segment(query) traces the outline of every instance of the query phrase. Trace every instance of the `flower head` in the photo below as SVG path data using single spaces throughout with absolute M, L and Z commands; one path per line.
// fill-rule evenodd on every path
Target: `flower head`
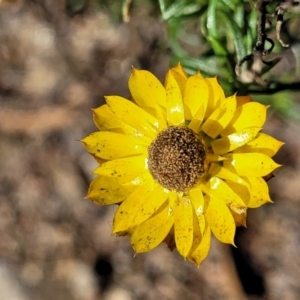
M 97 160 L 100 164 L 93 173 L 97 176 L 90 185 L 87 198 L 101 205 L 119 204 L 113 223 L 113 234 L 130 236 L 132 246 L 136 253 L 146 252 L 165 242 L 171 249 L 176 248 L 183 257 L 198 265 L 207 255 L 210 247 L 211 231 L 220 242 L 234 244 L 235 227 L 245 225 L 247 209 L 258 207 L 267 202 L 271 202 L 267 184 L 263 178 L 280 166 L 270 158 L 276 153 L 283 143 L 261 132 L 266 119 L 266 106 L 250 101 L 250 97 L 239 97 L 235 95 L 226 98 L 223 91 L 216 78 L 203 78 L 200 73 L 188 77 L 179 64 L 167 72 L 164 87 L 154 75 L 147 71 L 133 69 L 128 83 L 133 101 L 117 96 L 107 96 L 105 105 L 93 110 L 94 120 L 100 131 L 91 134 L 82 140 L 84 146 Z

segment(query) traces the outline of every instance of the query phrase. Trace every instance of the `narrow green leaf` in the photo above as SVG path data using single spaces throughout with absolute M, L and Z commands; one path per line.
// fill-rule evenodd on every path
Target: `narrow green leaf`
M 257 20 L 258 16 L 257 11 L 256 9 L 252 9 L 250 14 L 249 17 L 248 23 L 248 27 L 251 31 L 252 37 L 254 38 L 256 37 L 257 25 Z
M 178 38 L 178 34 L 179 30 L 182 25 L 181 20 L 179 19 L 171 20 L 173 21 L 169 21 L 169 42 L 171 46 L 173 52 L 175 56 L 181 56 L 179 57 L 185 56 L 183 57 L 188 56 L 187 52 L 184 50 L 179 42 Z
M 243 5 L 237 5 L 235 10 L 234 11 L 234 21 L 235 19 L 237 26 L 238 24 L 238 27 L 242 29 L 244 27 L 245 19 L 245 9 Z
M 175 2 L 168 7 L 167 8 L 165 0 L 159 0 L 159 4 L 162 15 L 163 20 L 167 20 L 171 19 L 175 17 L 180 17 L 186 15 L 190 15 L 195 13 L 201 9 L 201 4 L 192 2 L 193 3 L 188 3 L 188 1 L 184 1 L 178 2 L 180 1 Z
M 223 3 L 227 6 L 233 11 L 235 11 L 237 9 L 238 5 L 241 5 L 242 6 L 240 2 L 238 1 L 240 0 L 221 0 L 219 1 Z
M 241 30 L 233 19 L 228 15 L 220 11 L 218 11 L 217 16 L 218 16 L 218 20 L 224 24 L 228 29 L 234 44 L 236 50 L 237 58 L 238 61 L 242 60 L 242 58 L 246 55 L 246 51 L 245 47 Z
M 218 37 L 218 28 L 217 24 L 216 17 L 217 6 L 218 0 L 210 0 L 209 3 L 207 11 L 207 15 L 206 24 L 209 36 L 216 38 Z
M 228 51 L 220 41 L 211 36 L 209 36 L 208 39 L 211 44 L 212 47 L 216 55 L 221 56 L 226 56 L 228 53 Z
M 181 62 L 181 63 L 189 73 L 196 73 L 194 72 L 200 70 L 208 75 L 213 76 L 217 76 L 225 78 L 230 81 L 232 79 L 233 75 L 230 71 L 230 70 L 222 66 L 226 65 L 225 64 L 221 62 L 218 58 L 214 56 L 215 57 L 203 57 L 199 58 L 181 57 L 177 57 L 176 59 Z

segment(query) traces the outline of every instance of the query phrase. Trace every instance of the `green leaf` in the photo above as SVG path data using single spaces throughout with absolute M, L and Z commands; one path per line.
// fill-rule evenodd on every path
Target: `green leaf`
M 182 24 L 181 20 L 176 19 L 175 21 L 173 18 L 173 20 L 169 22 L 169 42 L 171 46 L 173 52 L 175 56 L 185 56 L 189 55 L 187 53 L 182 47 L 179 42 L 178 35 L 179 30 L 182 25 Z
M 252 9 L 250 14 L 249 19 L 247 24 L 249 29 L 250 29 L 253 39 L 254 38 L 256 37 L 257 23 L 257 19 L 258 17 L 256 9 Z
M 207 27 L 208 35 L 214 38 L 217 38 L 218 36 L 218 28 L 217 24 L 216 17 L 217 6 L 218 0 L 210 0 L 209 3 L 207 11 L 206 25 Z
M 238 61 L 242 60 L 242 58 L 246 55 L 246 51 L 245 47 L 241 30 L 233 19 L 228 15 L 220 11 L 217 14 L 218 18 L 228 29 L 234 44 Z
M 224 56 L 228 55 L 228 51 L 220 41 L 211 36 L 209 36 L 208 39 L 209 40 L 214 51 L 216 55 L 220 56 Z
M 271 105 L 272 109 L 273 109 L 279 113 L 284 119 L 291 120 L 300 121 L 300 105 L 294 101 L 297 98 L 296 93 L 287 91 L 282 91 L 284 92 L 278 92 L 271 95 L 258 95 L 260 94 L 255 95 L 255 100 L 266 105 Z
M 223 3 L 227 6 L 233 11 L 235 11 L 239 5 L 240 4 L 242 6 L 240 2 L 238 1 L 240 0 L 221 0 L 219 1 Z
M 217 76 L 225 78 L 230 81 L 230 79 L 231 81 L 233 76 L 227 68 L 223 67 L 224 66 L 217 57 L 203 57 L 199 58 L 181 57 L 177 57 L 176 60 L 181 62 L 181 63 L 185 68 L 188 73 L 194 73 L 199 70 L 200 70 L 208 75 L 213 76 Z
M 168 20 L 175 17 L 180 17 L 186 15 L 190 15 L 200 10 L 202 4 L 198 3 L 193 3 L 195 2 L 188 3 L 188 1 L 184 1 L 180 2 L 178 1 L 171 4 L 167 9 L 165 0 L 159 0 L 159 4 L 162 15 L 163 20 Z
M 239 28 L 243 28 L 244 27 L 245 19 L 245 9 L 243 5 L 238 5 L 234 11 L 234 19 L 236 22 Z

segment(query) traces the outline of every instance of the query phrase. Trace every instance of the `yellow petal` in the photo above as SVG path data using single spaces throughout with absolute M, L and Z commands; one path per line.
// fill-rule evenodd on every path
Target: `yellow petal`
M 140 107 L 145 108 L 143 107 L 156 109 L 153 105 L 156 103 L 165 108 L 166 106 L 166 97 L 165 90 L 163 86 L 159 80 L 150 72 L 145 70 L 140 70 L 133 68 L 132 73 L 129 79 L 129 89 L 134 99 Z
M 232 96 L 227 98 L 223 101 L 221 102 L 219 107 L 215 110 L 205 122 L 202 126 L 201 130 L 205 132 L 209 137 L 215 138 L 219 135 L 230 122 L 233 117 L 236 107 L 236 96 L 234 95 Z
M 251 127 L 257 127 L 262 128 L 265 122 L 266 118 L 266 112 L 267 106 L 265 106 L 259 103 L 255 102 L 249 102 L 237 108 L 236 112 L 235 112 L 234 116 L 228 126 L 221 134 L 221 136 L 227 136 L 232 133 Z
M 125 188 L 131 190 L 131 186 L 143 185 L 145 183 L 154 181 L 152 175 L 147 171 L 142 173 L 137 176 L 127 175 L 128 176 L 119 177 L 119 180 Z
M 166 94 L 166 98 L 167 118 L 168 124 L 169 126 L 174 125 L 183 125 L 185 120 L 184 117 L 184 111 L 182 99 L 182 94 L 179 86 L 174 76 L 174 72 L 169 71 L 166 76 L 165 84 Z
M 194 211 L 193 214 L 193 242 L 189 253 L 187 257 L 188 258 L 190 254 L 196 250 L 200 244 L 202 240 L 203 235 L 205 227 L 205 221 L 204 222 L 203 229 L 200 228 L 200 224 L 198 218 L 195 213 Z M 205 215 L 200 216 L 205 220 L 204 216 Z
M 122 202 L 128 195 L 128 192 L 119 183 L 117 178 L 110 178 L 102 176 L 97 176 L 91 183 L 89 187 L 88 192 L 86 197 L 96 203 L 103 205 L 108 205 Z
M 134 137 L 112 132 L 94 132 L 82 140 L 81 141 L 88 152 L 97 157 L 108 160 L 129 156 L 140 154 L 147 153 L 146 145 L 141 145 L 139 139 Z
M 241 184 L 228 180 L 225 181 L 228 186 L 236 193 L 247 207 L 250 200 L 250 186 L 247 180 L 241 179 L 243 180 L 243 184 Z
M 236 172 L 234 168 L 230 165 L 232 167 L 229 169 L 225 168 L 221 166 L 218 164 L 213 163 L 210 168 L 209 173 L 213 176 L 223 179 L 225 179 L 226 184 L 234 191 L 234 193 L 238 195 L 243 202 L 247 205 L 250 199 L 250 191 L 249 193 L 250 186 L 248 182 L 236 174 Z
M 193 241 L 193 211 L 191 202 L 189 198 L 185 197 L 179 197 L 179 200 L 175 206 L 174 219 L 174 225 L 175 237 L 176 247 L 178 251 L 183 257 L 187 257 L 192 245 Z
M 246 210 L 239 212 L 235 212 L 237 211 L 232 210 L 229 208 L 234 219 L 236 226 L 236 227 L 240 227 L 241 226 L 246 227 L 247 214 L 247 210 L 245 209 Z
M 236 228 L 234 219 L 228 207 L 223 201 L 218 199 L 211 196 L 210 200 L 205 216 L 209 226 L 216 238 L 220 241 L 224 243 L 228 243 L 234 245 L 234 237 Z
M 209 252 L 211 240 L 211 231 L 209 227 L 207 226 L 202 237 L 201 243 L 199 245 L 196 249 L 192 249 L 191 253 L 188 255 L 187 259 L 192 262 L 196 265 L 199 266 L 201 263 L 207 256 Z
M 229 159 L 223 162 L 224 168 L 230 163 L 234 167 L 238 175 L 243 176 L 266 176 L 280 166 L 280 165 L 274 162 L 271 158 L 264 154 L 258 153 L 230 153 L 223 156 Z
M 209 174 L 210 174 L 214 177 L 218 177 L 227 180 L 229 180 L 238 184 L 244 185 L 245 186 L 249 188 L 249 184 L 234 172 L 234 170 L 230 170 L 218 164 L 214 163 L 212 163 L 209 170 Z
M 200 230 L 203 236 L 205 230 L 206 224 L 207 223 L 205 219 L 205 215 L 199 215 L 198 217 L 198 221 L 200 229 Z M 207 208 L 210 200 L 208 196 L 206 195 L 204 198 L 205 205 Z M 206 212 L 206 207 L 205 210 Z
M 193 242 L 189 253 L 193 252 L 199 245 L 201 242 L 204 230 L 204 228 L 202 229 L 201 230 L 199 220 L 198 218 L 194 211 L 193 212 Z M 202 219 L 205 220 L 204 215 L 201 215 Z M 204 225 L 205 227 L 205 222 Z
M 262 153 L 270 157 L 274 156 L 284 143 L 274 138 L 273 137 L 263 133 L 259 133 L 257 137 L 256 138 L 245 145 L 239 148 L 234 150 L 234 152 L 243 153 L 247 153 L 251 152 Z
M 221 200 L 232 210 L 239 214 L 244 213 L 246 210 L 246 206 L 244 202 L 242 200 L 224 181 L 216 177 L 212 177 L 207 184 L 208 186 L 209 184 L 210 191 L 210 195 L 211 195 L 215 198 Z
M 237 96 L 237 107 L 239 107 L 247 103 L 252 101 L 250 96 L 248 95 L 246 96 Z
M 270 203 L 272 202 L 269 195 L 269 191 L 268 186 L 264 179 L 263 179 L 259 177 L 248 177 L 247 179 L 251 187 L 250 192 L 250 200 L 248 204 L 249 209 L 250 208 L 256 208 L 264 204 L 269 202 Z
M 131 244 L 136 253 L 140 253 L 152 250 L 156 247 L 163 241 L 170 231 L 174 223 L 174 214 L 169 214 L 169 209 L 168 205 L 166 205 L 160 209 L 159 212 L 154 215 L 147 220 L 136 228 L 133 233 L 131 239 Z
M 204 78 L 203 78 L 199 72 L 187 79 L 183 100 L 184 104 L 185 112 L 185 118 L 190 121 L 197 113 L 197 120 L 203 120 L 205 115 L 209 97 L 209 89 L 208 84 Z
M 91 111 L 93 111 L 93 116 L 94 122 L 98 128 L 99 130 L 106 131 L 110 130 L 112 128 L 120 128 L 122 127 L 118 118 L 116 118 L 114 114 L 107 105 L 103 105 Z
M 246 225 L 245 220 L 243 221 L 246 217 L 246 206 L 250 199 L 250 186 L 248 182 L 242 178 L 237 175 L 234 170 L 229 170 L 217 164 L 212 164 L 209 171 L 210 174 L 219 178 L 225 179 L 225 183 L 234 193 L 234 194 L 238 196 L 237 201 L 238 202 L 230 203 L 230 198 L 235 199 L 229 194 L 231 193 L 227 194 L 227 203 L 230 210 L 233 215 L 236 222 L 237 223 L 241 222 L 242 223 L 238 226 L 242 225 Z M 226 196 L 225 192 L 220 191 L 222 197 Z M 241 217 L 240 221 L 236 220 Z
M 230 164 L 226 166 L 226 168 L 222 167 L 222 171 L 218 173 L 217 174 L 216 176 L 220 178 L 225 179 L 226 184 L 240 197 L 247 207 L 247 205 L 250 199 L 250 185 L 248 181 L 249 180 L 245 180 L 246 177 L 241 177 L 237 175 L 236 171 L 233 166 Z
M 214 109 L 213 105 L 215 105 L 214 100 L 214 92 L 211 84 L 209 80 L 208 79 L 204 79 L 205 83 L 206 82 L 208 88 L 207 99 L 208 97 L 207 103 L 207 107 L 200 107 L 196 113 L 188 126 L 191 129 L 195 132 L 198 133 L 200 130 L 201 124 L 203 123 L 204 119 L 208 119 L 206 118 L 211 115 L 211 114 Z
M 230 152 L 240 147 L 253 140 L 261 129 L 262 128 L 252 127 L 230 134 L 229 136 L 225 137 L 215 140 L 211 143 L 211 146 L 215 154 L 221 155 L 225 153 Z
M 137 175 L 143 172 L 148 169 L 147 164 L 147 157 L 143 155 L 137 155 L 139 156 L 135 156 L 117 159 L 107 162 L 103 163 L 101 166 L 97 167 L 93 174 L 101 175 L 111 177 L 118 177 L 130 175 Z
M 190 190 L 190 197 L 192 202 L 193 208 L 197 216 L 198 216 L 202 215 L 205 211 L 208 205 L 208 201 L 205 201 L 204 196 L 203 198 L 203 193 L 200 187 L 195 187 Z
M 170 191 L 169 194 L 168 202 L 169 208 L 169 212 L 170 214 L 174 214 L 175 206 L 178 200 L 178 196 L 176 191 Z
M 133 220 L 135 216 L 141 208 L 143 204 L 147 199 L 148 194 L 153 190 L 153 185 L 149 184 L 149 185 L 145 184 L 137 187 L 122 203 L 117 210 L 114 216 L 113 225 L 113 233 L 121 233 L 126 232 L 129 228 L 133 226 Z
M 175 67 L 170 69 L 170 71 L 175 79 L 180 89 L 182 95 L 184 95 L 185 88 L 187 79 L 187 76 L 185 72 L 180 64 L 177 64 Z
M 170 69 L 173 72 L 175 72 L 181 75 L 181 77 L 185 78 L 186 79 L 187 79 L 187 75 L 185 71 L 182 67 L 180 63 L 180 61 L 176 66 Z
M 208 153 L 206 157 L 208 161 L 212 162 L 216 162 L 225 160 L 227 159 L 223 157 L 215 154 L 209 153 Z
M 132 102 L 122 97 L 118 96 L 106 96 L 105 99 L 112 112 L 121 120 L 127 124 L 137 129 L 141 133 L 153 139 L 157 136 L 157 131 L 154 127 L 158 127 L 158 120 L 153 116 Z
M 105 104 L 95 109 L 93 109 L 93 118 L 94 122 L 98 128 L 102 131 L 113 131 L 119 133 L 123 133 L 127 135 L 135 136 L 139 134 L 137 130 L 131 126 L 121 121 L 111 110 L 108 106 L 109 105 Z
M 149 113 L 153 115 L 158 119 L 159 123 L 159 130 L 166 128 L 166 122 L 165 118 L 164 113 L 166 106 L 166 94 L 165 90 L 163 86 L 157 78 L 151 73 L 147 71 L 143 70 L 138 70 L 133 67 L 132 73 L 129 79 L 128 86 L 129 84 L 129 89 L 133 98 L 138 105 Z
M 149 193 L 146 197 L 146 201 L 144 201 L 140 209 L 137 213 L 133 219 L 132 224 L 132 226 L 136 226 L 142 223 L 146 220 L 158 210 L 168 198 L 168 190 L 164 189 L 159 185 L 157 184 L 154 190 Z
M 227 169 L 216 163 L 212 163 L 209 169 L 208 173 L 212 175 L 213 177 L 217 177 L 235 182 L 240 184 L 244 183 L 243 179 L 240 177 L 235 173 L 230 170 Z
M 225 95 L 223 90 L 217 80 L 217 77 L 213 77 L 215 78 L 208 78 L 206 79 L 209 83 L 211 87 L 212 91 L 212 97 L 210 97 L 210 101 L 209 99 L 207 110 L 205 115 L 205 119 L 207 119 L 218 106 L 219 106 L 220 102 L 224 100 L 225 99 Z

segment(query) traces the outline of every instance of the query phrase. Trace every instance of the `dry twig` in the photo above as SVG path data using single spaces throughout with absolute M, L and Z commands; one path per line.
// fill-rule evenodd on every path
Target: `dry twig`
M 257 31 L 257 40 L 254 48 L 251 54 L 245 56 L 236 66 L 236 74 L 240 77 L 243 82 L 250 83 L 255 81 L 262 86 L 266 88 L 267 84 L 261 77 L 262 69 L 263 65 L 272 65 L 272 62 L 265 61 L 264 58 L 271 53 L 274 47 L 274 41 L 270 38 L 268 36 L 266 32 L 266 25 L 268 13 L 267 8 L 268 5 L 274 1 L 271 0 L 260 0 L 254 4 L 258 12 Z M 299 1 L 294 1 L 290 0 L 288 1 L 278 1 L 280 2 L 279 6 L 275 10 L 277 16 L 276 29 L 276 33 L 277 39 L 284 48 L 290 46 L 282 41 L 281 32 L 283 20 L 283 16 L 287 9 L 291 8 L 292 6 L 299 5 Z M 241 68 L 244 63 L 252 60 L 252 64 L 250 70 L 245 71 L 241 71 Z M 266 46 L 267 42 L 271 45 L 268 49 Z

